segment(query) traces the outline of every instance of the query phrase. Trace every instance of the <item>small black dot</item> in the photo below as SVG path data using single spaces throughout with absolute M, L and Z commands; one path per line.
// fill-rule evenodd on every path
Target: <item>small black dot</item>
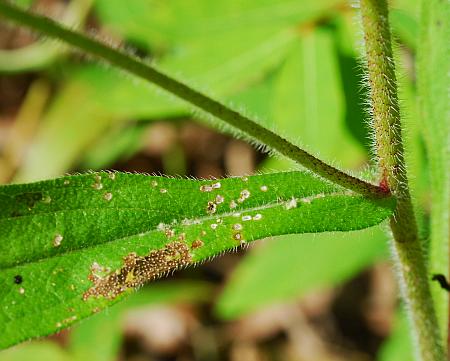
M 14 276 L 14 283 L 19 284 L 21 284 L 23 280 L 22 276 L 21 275 L 18 275 Z

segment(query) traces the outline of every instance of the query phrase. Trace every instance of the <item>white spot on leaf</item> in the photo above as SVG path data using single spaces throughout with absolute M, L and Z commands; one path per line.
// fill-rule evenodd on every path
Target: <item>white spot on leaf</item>
M 289 210 L 297 207 L 297 202 L 296 198 L 292 197 L 294 198 L 292 198 L 288 201 L 285 204 L 286 211 L 287 210 Z
M 237 231 L 239 230 L 243 230 L 241 229 L 243 228 L 241 224 L 238 223 L 233 225 L 233 229 Z
M 203 192 L 210 192 L 214 189 L 209 185 L 203 185 L 201 186 L 200 187 L 200 191 Z
M 55 235 L 55 236 L 53 240 L 53 246 L 56 247 L 60 246 L 63 239 L 63 236 L 59 234 Z
M 249 190 L 245 189 L 241 191 L 240 196 L 238 200 L 239 203 L 243 203 L 244 201 L 250 197 L 250 193 Z

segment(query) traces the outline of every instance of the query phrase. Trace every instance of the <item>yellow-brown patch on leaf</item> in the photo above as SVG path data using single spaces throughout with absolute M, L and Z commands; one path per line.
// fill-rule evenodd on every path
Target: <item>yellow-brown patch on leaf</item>
M 147 256 L 138 256 L 133 252 L 123 258 L 124 264 L 121 268 L 103 277 L 101 277 L 91 272 L 87 278 L 95 284 L 83 294 L 83 300 L 87 300 L 91 296 L 97 298 L 102 296 L 108 299 L 113 299 L 128 289 L 141 286 L 147 282 L 154 280 L 162 276 L 168 272 L 190 264 L 192 261 L 188 246 L 184 243 L 180 242 L 171 242 L 161 249 L 151 251 Z

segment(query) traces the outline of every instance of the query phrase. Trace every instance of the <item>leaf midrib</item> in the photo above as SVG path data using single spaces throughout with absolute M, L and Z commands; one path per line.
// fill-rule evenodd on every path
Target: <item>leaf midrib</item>
M 88 250 L 94 250 L 107 244 L 111 245 L 116 242 L 128 240 L 134 237 L 142 237 L 161 231 L 157 229 L 152 229 L 147 231 L 128 235 L 124 237 L 115 238 L 111 240 L 107 240 L 101 243 L 84 247 L 73 249 L 69 249 L 55 255 L 41 257 L 37 259 L 29 260 L 5 267 L 0 266 L 0 270 L 7 270 L 26 265 L 36 263 L 45 262 L 46 260 L 63 257 L 69 255 L 84 252 Z M 269 209 L 284 205 L 286 201 L 276 201 L 268 204 L 244 209 L 237 209 L 231 212 L 217 213 L 213 215 L 203 216 L 196 218 L 184 218 L 178 221 L 186 220 L 190 221 L 192 220 L 204 222 L 222 217 L 230 217 L 237 213 L 250 212 Z M 330 193 L 324 197 L 336 197 L 340 196 L 353 197 L 343 193 Z M 54 212 L 50 212 L 53 213 L 79 211 L 80 209 L 75 210 L 70 210 Z M 298 198 L 294 197 L 299 203 L 303 197 Z M 309 206 L 316 200 L 313 198 Z M 182 225 L 185 227 L 189 227 L 191 225 Z M 323 199 L 322 197 L 317 199 Z

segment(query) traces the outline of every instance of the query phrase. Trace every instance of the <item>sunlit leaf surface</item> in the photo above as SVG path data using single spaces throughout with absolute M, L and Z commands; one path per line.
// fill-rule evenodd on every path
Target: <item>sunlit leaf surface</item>
M 105 172 L 61 178 L 54 180 L 22 185 L 11 185 L 0 188 L 0 239 L 0 297 L 1 301 L 0 322 L 4 327 L 0 340 L 0 346 L 5 347 L 31 337 L 52 333 L 102 309 L 148 281 L 168 274 L 175 270 L 203 261 L 251 241 L 274 235 L 313 232 L 357 230 L 377 224 L 390 215 L 394 204 L 392 199 L 371 200 L 345 191 L 318 179 L 307 173 L 298 172 L 282 173 L 216 180 L 191 180 Z

